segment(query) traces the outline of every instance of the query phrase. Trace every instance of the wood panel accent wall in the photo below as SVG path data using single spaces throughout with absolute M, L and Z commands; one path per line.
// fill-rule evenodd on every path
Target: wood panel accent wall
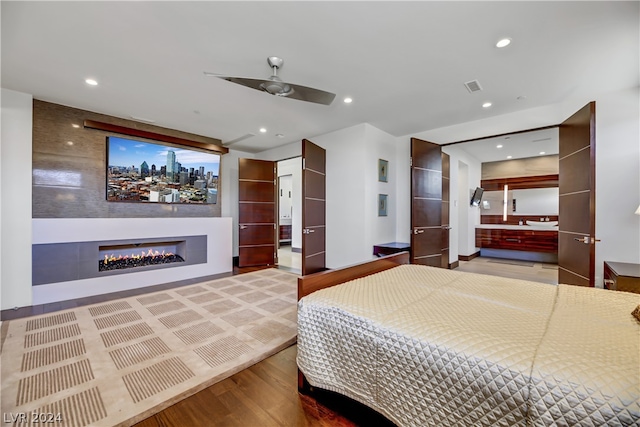
M 150 139 L 189 147 L 208 151 L 212 151 L 221 154 L 228 153 L 228 148 L 210 143 L 206 143 L 155 132 L 148 131 L 139 129 L 91 120 L 85 120 L 83 124 L 85 128 L 98 130 L 146 139 Z
M 481 180 L 481 187 L 486 191 L 502 191 L 505 184 L 508 184 L 509 190 L 537 188 L 551 188 L 558 187 L 559 183 L 559 174 L 551 174 L 549 175 L 528 176 L 488 179 Z
M 481 180 L 490 179 L 529 176 L 548 175 L 559 174 L 559 155 L 550 155 L 548 156 L 541 156 L 492 162 L 486 162 L 482 164 L 481 173 Z
M 481 215 L 481 224 L 492 224 L 515 225 L 519 225 L 519 220 L 522 219 L 525 225 L 527 220 L 540 221 L 541 217 L 547 218 L 548 217 L 550 221 L 558 221 L 558 215 L 526 215 L 508 214 L 505 222 L 502 215 Z
M 204 205 L 106 202 L 106 136 L 119 136 L 116 132 L 84 128 L 83 123 L 88 120 L 140 131 L 139 136 L 146 131 L 148 136 L 164 136 L 178 140 L 187 140 L 200 144 L 221 146 L 221 141 L 217 139 L 123 119 L 33 99 L 33 147 L 32 218 L 134 218 L 157 217 L 221 217 L 220 203 Z M 154 143 L 158 140 L 136 136 L 132 139 Z M 219 187 L 218 201 L 221 195 Z

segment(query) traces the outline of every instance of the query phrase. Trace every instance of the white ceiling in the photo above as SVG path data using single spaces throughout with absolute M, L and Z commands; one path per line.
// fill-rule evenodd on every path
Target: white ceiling
M 587 102 L 604 93 L 639 86 L 639 2 L 418 2 L 149 2 L 2 2 L 1 87 L 27 93 L 38 99 L 125 118 L 137 117 L 155 120 L 155 125 L 231 141 L 248 134 L 256 134 L 230 146 L 236 149 L 255 152 L 366 122 L 396 137 L 574 99 Z M 330 107 L 278 97 L 204 75 L 204 71 L 243 77 L 267 78 L 271 73 L 265 58 L 276 54 L 286 61 L 278 75 L 285 81 L 337 93 L 336 99 Z M 478 79 L 482 92 L 469 93 L 463 83 Z M 514 41 L 508 48 L 496 49 L 496 41 L 507 36 Z M 94 88 L 83 83 L 90 76 L 100 83 Z M 341 100 L 348 95 L 355 101 L 347 106 Z M 494 103 L 490 109 L 480 107 L 485 100 Z
M 559 153 L 559 131 L 557 127 L 544 129 L 527 132 L 500 136 L 461 143 L 451 144 L 443 150 L 446 152 L 448 147 L 452 147 L 456 149 L 461 149 L 482 163 L 489 162 L 532 157 L 555 155 Z

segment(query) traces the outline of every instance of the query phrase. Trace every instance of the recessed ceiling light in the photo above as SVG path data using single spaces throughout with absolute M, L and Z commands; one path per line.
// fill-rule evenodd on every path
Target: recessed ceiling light
M 276 137 L 280 138 L 284 138 L 284 134 L 282 134 L 278 133 L 277 135 L 276 133 Z
M 75 144 L 71 141 L 67 141 L 66 144 L 70 146 L 74 145 Z
M 497 148 L 501 148 L 504 146 L 501 144 L 499 144 L 495 147 Z
M 506 157 L 508 158 L 506 159 L 512 159 L 512 156 L 510 155 Z
M 542 151 L 538 154 L 543 155 L 547 152 L 543 151 Z
M 77 124 L 72 124 L 72 127 L 74 128 L 78 128 L 81 127 Z
M 490 102 L 486 102 L 483 104 L 482 105 L 483 108 L 488 108 L 492 106 L 492 103 Z
M 352 98 L 348 97 L 347 97 L 345 98 L 344 99 L 344 103 L 347 103 L 348 104 L 352 102 L 353 101 Z
M 90 85 L 94 86 L 98 85 L 98 82 L 96 80 L 92 79 L 86 79 L 85 82 Z
M 266 133 L 267 131 L 267 129 L 263 127 L 264 128 L 260 128 L 259 131 L 262 133 Z
M 509 38 L 505 38 L 500 40 L 496 43 L 496 47 L 501 48 L 503 48 L 507 46 L 511 43 L 511 39 Z

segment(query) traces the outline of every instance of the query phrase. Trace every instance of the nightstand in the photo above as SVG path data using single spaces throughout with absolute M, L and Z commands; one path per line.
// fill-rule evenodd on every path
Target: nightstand
M 373 255 L 380 257 L 401 252 L 406 251 L 410 251 L 410 243 L 394 242 L 389 243 L 381 244 L 373 246 Z
M 638 293 L 640 293 L 640 264 L 627 263 L 604 261 L 604 285 L 605 289 Z

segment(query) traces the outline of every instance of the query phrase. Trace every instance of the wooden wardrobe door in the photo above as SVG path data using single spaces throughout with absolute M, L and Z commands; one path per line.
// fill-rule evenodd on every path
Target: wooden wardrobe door
M 277 262 L 277 238 L 276 221 L 277 217 L 276 162 L 259 160 L 240 158 L 239 163 L 239 267 L 273 265 Z
M 442 158 L 440 145 L 414 138 L 411 139 L 411 263 L 428 265 L 438 267 L 442 266 L 442 237 L 443 233 L 442 224 Z
M 595 102 L 591 102 L 562 123 L 559 128 L 559 222 L 558 245 L 558 283 L 586 286 L 594 287 L 595 256 Z
M 303 202 L 302 213 L 302 275 L 312 274 L 326 269 L 326 204 L 325 200 L 326 188 L 325 178 L 326 166 L 326 153 L 324 149 L 305 139 L 304 138 L 302 149 L 303 166 L 302 177 L 302 198 Z

